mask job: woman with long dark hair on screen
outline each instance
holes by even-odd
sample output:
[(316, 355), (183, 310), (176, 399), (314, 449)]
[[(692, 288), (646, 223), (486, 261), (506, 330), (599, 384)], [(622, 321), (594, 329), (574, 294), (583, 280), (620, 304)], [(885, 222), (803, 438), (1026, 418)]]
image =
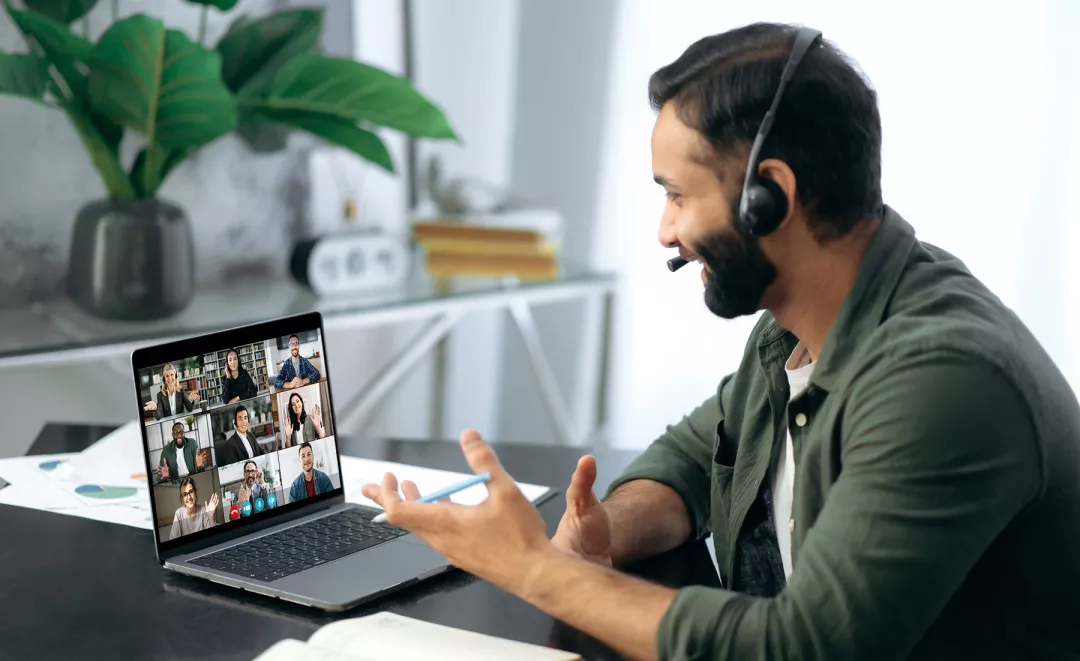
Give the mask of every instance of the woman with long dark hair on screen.
[(250, 375), (241, 364), (238, 351), (231, 348), (227, 353), (226, 360), (226, 365), (223, 376), (222, 391), (221, 399), (225, 403), (232, 403), (242, 400), (257, 397), (257, 389)]
[(194, 411), (195, 404), (200, 398), (197, 390), (190, 391), (185, 395), (179, 380), (177, 368), (171, 363), (165, 365), (162, 370), (162, 378), (161, 389), (157, 395), (156, 401), (147, 402), (144, 406), (144, 411), (152, 411), (156, 420), (185, 412)]
[(290, 395), (285, 422), (285, 447), (290, 447), (325, 437), (325, 433), (319, 405), (314, 405), (312, 415), (306, 414), (304, 401), (300, 394), (295, 392)]

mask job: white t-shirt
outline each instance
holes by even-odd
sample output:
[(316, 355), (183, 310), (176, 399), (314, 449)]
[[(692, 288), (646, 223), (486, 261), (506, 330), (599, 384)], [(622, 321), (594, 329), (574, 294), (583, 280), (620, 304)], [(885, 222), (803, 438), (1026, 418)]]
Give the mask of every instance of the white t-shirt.
[(189, 474), (190, 470), (186, 463), (184, 452), (182, 448), (178, 448), (176, 454), (177, 471), (178, 473), (177, 477), (181, 477)]
[(236, 431), (237, 436), (239, 437), (248, 454), (248, 458), (253, 458), (255, 454), (252, 446), (246, 435)]
[[(792, 437), (789, 429), (785, 442), (777, 456), (776, 464), (772, 468), (772, 483), (773, 511), (778, 543), (786, 577), (790, 577), (792, 571), (791, 548), (791, 531), (789, 525), (792, 514), (793, 491), (795, 467)], [(785, 369), (789, 386), (789, 400), (793, 399), (807, 387), (816, 363), (810, 362), (810, 356), (801, 341), (794, 350), (785, 365)]]
[(295, 443), (298, 446), (304, 443), (303, 436), (303, 428), (304, 427), (300, 426), (294, 431)]

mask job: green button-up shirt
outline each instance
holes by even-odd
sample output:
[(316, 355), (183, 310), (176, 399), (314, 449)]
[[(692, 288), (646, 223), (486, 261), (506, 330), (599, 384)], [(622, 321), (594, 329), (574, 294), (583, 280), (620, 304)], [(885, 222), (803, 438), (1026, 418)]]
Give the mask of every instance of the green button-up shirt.
[(828, 334), (807, 390), (789, 403), (784, 364), (798, 341), (766, 313), (754, 329), (737, 372), (722, 379), (717, 393), (653, 443), (610, 488), (635, 479), (651, 479), (674, 488), (686, 504), (695, 537), (713, 536), (721, 579), (730, 586), (740, 531), (778, 448), (791, 429), (796, 470), (792, 522), (791, 549), (794, 573), (776, 598), (754, 597), (723, 589), (696, 587), (682, 589), (661, 622), (657, 644), (662, 659), (820, 659), (830, 661), (900, 659), (1076, 659), (1080, 653), (1080, 446), (1080, 405), (1058, 369), (1019, 319), (947, 252), (917, 241), (911, 226), (889, 209), (854, 284)]

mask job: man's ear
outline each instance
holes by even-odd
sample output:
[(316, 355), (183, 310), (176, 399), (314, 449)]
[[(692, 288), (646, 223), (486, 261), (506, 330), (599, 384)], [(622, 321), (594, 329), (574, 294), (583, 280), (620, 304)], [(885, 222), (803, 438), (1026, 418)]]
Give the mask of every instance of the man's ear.
[(773, 181), (781, 190), (786, 198), (786, 214), (780, 225), (785, 224), (792, 215), (797, 206), (797, 182), (794, 172), (787, 163), (779, 159), (771, 158), (760, 161), (758, 171), (759, 177)]

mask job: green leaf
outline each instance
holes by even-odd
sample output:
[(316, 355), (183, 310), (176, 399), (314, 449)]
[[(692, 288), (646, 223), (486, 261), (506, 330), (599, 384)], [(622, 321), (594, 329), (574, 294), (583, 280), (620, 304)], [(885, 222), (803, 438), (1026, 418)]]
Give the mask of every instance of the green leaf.
[(148, 151), (139, 186), (145, 194), (152, 195), (160, 183), (168, 149), (181, 150), (202, 145), (232, 130), (238, 121), (232, 96), (220, 80), (220, 56), (215, 52), (204, 49), (179, 31), (165, 29), (160, 20), (144, 15), (134, 15), (114, 23), (100, 38), (90, 62), (89, 95), (93, 108), (114, 121), (142, 133), (151, 147), (162, 147)]
[(351, 60), (314, 55), (299, 55), (287, 63), (274, 79), (267, 98), (242, 102), (264, 109), (311, 112), (332, 115), (355, 122), (365, 121), (395, 129), (412, 136), (421, 137), (457, 139), (443, 112), (415, 89), (408, 80)]
[(77, 68), (76, 63), (86, 63), (93, 53), (93, 44), (86, 39), (71, 32), (66, 25), (41, 15), (8, 8), (8, 12), (20, 31), (39, 45), (44, 54), (64, 78), (70, 87), (79, 88), (85, 84), (85, 75)]
[(186, 0), (190, 3), (207, 6), (212, 6), (222, 11), (228, 11), (234, 8), (238, 2), (238, 0)]
[(357, 126), (355, 122), (335, 116), (299, 111), (285, 111), (263, 110), (250, 115), (250, 121), (285, 125), (308, 132), (332, 144), (348, 149), (363, 158), (382, 167), (389, 172), (394, 171), (391, 155), (383, 142), (375, 133)]
[(89, 80), (89, 95), (94, 108), (117, 122), (143, 133), (151, 144), (155, 143), (167, 148), (182, 148), (206, 143), (232, 130), (236, 124), (236, 112), (231, 95), (220, 79), (220, 55), (199, 46), (178, 30), (166, 30), (160, 20), (144, 15), (135, 15), (113, 24), (102, 36), (94, 51)]
[(24, 4), (30, 9), (37, 13), (64, 24), (69, 24), (89, 13), (97, 3), (98, 0), (23, 0)]
[(8, 94), (42, 102), (49, 82), (48, 61), (35, 55), (27, 54), (6, 54), (0, 53), (0, 94)]
[(297, 55), (311, 51), (317, 44), (322, 27), (322, 11), (309, 9), (279, 12), (254, 21), (243, 18), (236, 20), (216, 47), (222, 58), (222, 77), (229, 89), (238, 94), (250, 96), (259, 94), (267, 88), (273, 77), (285, 63)]

